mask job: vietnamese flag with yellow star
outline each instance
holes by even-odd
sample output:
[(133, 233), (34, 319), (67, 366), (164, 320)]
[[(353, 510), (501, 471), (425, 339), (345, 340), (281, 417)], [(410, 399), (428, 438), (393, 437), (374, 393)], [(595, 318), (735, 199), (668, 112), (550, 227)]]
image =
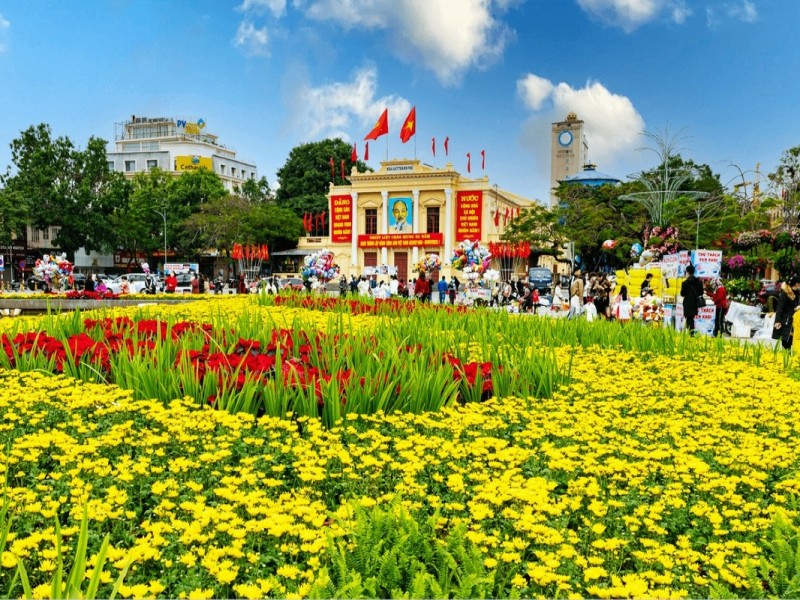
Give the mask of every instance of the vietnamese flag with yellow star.
[(416, 120), (415, 107), (412, 107), (411, 111), (406, 118), (400, 131), (400, 137), (403, 143), (405, 143), (415, 134), (416, 130)]
[(385, 109), (381, 116), (379, 118), (370, 132), (365, 136), (364, 140), (375, 140), (379, 137), (383, 135), (388, 133), (388, 109)]

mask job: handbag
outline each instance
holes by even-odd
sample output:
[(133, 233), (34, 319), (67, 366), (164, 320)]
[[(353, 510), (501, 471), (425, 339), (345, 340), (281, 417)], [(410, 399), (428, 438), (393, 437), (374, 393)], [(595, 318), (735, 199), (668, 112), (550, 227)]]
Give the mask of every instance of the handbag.
[(697, 298), (697, 308), (703, 308), (706, 306), (706, 302), (705, 297), (703, 294), (699, 294)]

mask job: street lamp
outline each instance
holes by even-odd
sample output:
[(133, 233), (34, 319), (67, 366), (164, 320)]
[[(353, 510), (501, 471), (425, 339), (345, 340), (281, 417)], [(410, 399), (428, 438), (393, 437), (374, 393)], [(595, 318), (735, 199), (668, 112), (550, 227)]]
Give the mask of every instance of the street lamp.
[[(159, 208), (152, 208), (153, 211), (160, 215), (163, 219), (164, 229), (163, 233), (164, 241), (164, 252), (163, 259), (164, 271), (166, 271), (165, 267), (167, 259), (167, 211), (166, 207)], [(163, 274), (166, 275), (166, 273)]]

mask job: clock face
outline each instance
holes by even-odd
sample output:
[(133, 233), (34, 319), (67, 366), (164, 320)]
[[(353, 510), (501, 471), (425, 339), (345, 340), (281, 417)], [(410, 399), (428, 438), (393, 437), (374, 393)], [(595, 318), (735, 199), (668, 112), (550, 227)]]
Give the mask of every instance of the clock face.
[(570, 131), (565, 131), (560, 132), (558, 136), (558, 140), (559, 144), (566, 147), (570, 145), (573, 141), (573, 137)]

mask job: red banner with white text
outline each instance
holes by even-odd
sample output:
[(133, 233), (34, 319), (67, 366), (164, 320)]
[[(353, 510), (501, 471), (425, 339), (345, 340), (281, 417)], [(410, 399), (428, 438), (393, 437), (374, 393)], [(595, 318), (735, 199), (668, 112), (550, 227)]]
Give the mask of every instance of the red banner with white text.
[(455, 241), (471, 240), (475, 241), (481, 239), (482, 227), (482, 190), (475, 191), (463, 191), (457, 192), (456, 202), (455, 225)]

